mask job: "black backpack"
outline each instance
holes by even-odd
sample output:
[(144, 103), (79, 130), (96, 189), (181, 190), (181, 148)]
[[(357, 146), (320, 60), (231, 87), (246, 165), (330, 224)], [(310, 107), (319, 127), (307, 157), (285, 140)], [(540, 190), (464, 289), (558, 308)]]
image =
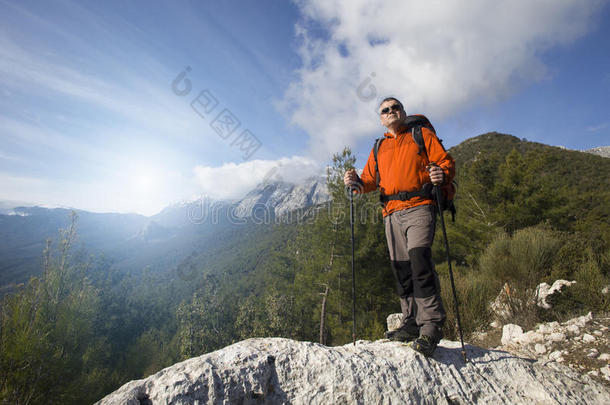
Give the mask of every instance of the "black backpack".
[[(423, 138), (422, 131), (423, 126), (436, 134), (435, 129), (427, 118), (423, 115), (411, 115), (406, 118), (405, 123), (408, 129), (411, 129), (412, 138), (418, 146), (418, 154), (423, 157), (430, 164)], [(404, 201), (416, 197), (434, 198), (432, 191), (433, 187), (432, 183), (425, 183), (421, 190), (410, 192), (401, 192), (391, 195), (384, 195), (380, 194), (380, 200), (382, 204), (392, 200), (399, 200)], [(457, 190), (457, 183), (454, 181), (443, 185), (442, 184), (441, 189), (443, 198), (440, 204), (442, 210), (449, 210), (452, 215), (452, 221), (455, 221), (456, 209), (453, 200)], [(375, 161), (376, 184), (376, 188), (379, 188), (380, 176), (378, 168), (378, 151), (381, 144), (385, 137), (376, 139), (373, 149), (373, 153)], [(439, 140), (442, 146), (442, 140)]]

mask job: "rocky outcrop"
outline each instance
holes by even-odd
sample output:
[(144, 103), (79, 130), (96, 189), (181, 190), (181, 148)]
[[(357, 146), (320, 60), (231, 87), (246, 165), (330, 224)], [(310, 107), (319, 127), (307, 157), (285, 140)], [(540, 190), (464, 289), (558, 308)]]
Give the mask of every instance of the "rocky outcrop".
[(373, 342), (363, 341), (338, 347), (329, 347), (314, 343), (278, 338), (257, 338), (240, 342), (220, 350), (176, 364), (145, 379), (130, 382), (98, 402), (99, 405), (114, 404), (205, 404), (209, 403), (270, 404), (388, 404), (392, 403), (451, 404), (493, 403), (498, 404), (604, 404), (610, 397), (610, 391), (591, 379), (555, 362), (545, 365), (521, 358), (504, 351), (467, 346), (468, 362), (463, 362), (459, 343), (443, 340), (432, 358), (427, 358), (400, 343), (384, 340)]
[(574, 318), (562, 323), (556, 322), (539, 323), (534, 329), (524, 332), (520, 326), (511, 324), (504, 325), (502, 332), (502, 346), (495, 348), (510, 352), (517, 356), (531, 358), (541, 363), (546, 363), (550, 362), (561, 363), (581, 373), (585, 373), (608, 384), (610, 383), (610, 330), (608, 326), (610, 319), (603, 317), (594, 317), (591, 312), (586, 315)]
[(505, 283), (495, 300), (490, 303), (489, 308), (493, 314), (496, 321), (503, 323), (512, 319), (515, 317), (515, 312), (521, 310), (524, 305), (531, 306), (535, 303), (538, 307), (549, 310), (552, 306), (548, 301), (553, 295), (561, 293), (565, 287), (569, 287), (577, 282), (576, 281), (556, 280), (551, 286), (545, 282), (541, 283), (525, 297), (513, 288), (509, 283)]
[(307, 180), (301, 184), (295, 184), (279, 181), (262, 183), (252, 190), (242, 199), (236, 203), (234, 212), (236, 217), (254, 217), (263, 218), (267, 215), (274, 217), (282, 216), (294, 211), (318, 205), (329, 200), (330, 198), (324, 179), (315, 177)]
[(584, 150), (584, 152), (598, 155), (606, 158), (610, 158), (610, 146), (598, 146), (600, 147), (596, 147), (586, 150)]
[(546, 309), (550, 309), (552, 308), (551, 304), (546, 301), (553, 295), (561, 292), (564, 287), (569, 287), (577, 282), (576, 281), (556, 280), (551, 286), (544, 282), (538, 285), (537, 290), (537, 305), (542, 308)]

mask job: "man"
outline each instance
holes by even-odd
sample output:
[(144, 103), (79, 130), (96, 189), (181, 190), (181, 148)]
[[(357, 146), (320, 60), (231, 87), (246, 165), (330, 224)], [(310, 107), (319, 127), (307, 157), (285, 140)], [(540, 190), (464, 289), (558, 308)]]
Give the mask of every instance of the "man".
[[(378, 144), (377, 163), (372, 149), (361, 177), (354, 170), (346, 171), (343, 183), (354, 188), (357, 193), (365, 193), (379, 188), (383, 205), (384, 225), (393, 273), (396, 279), (403, 317), (401, 326), (398, 330), (385, 333), (390, 340), (410, 342), (411, 347), (427, 356), (431, 356), (442, 336), (442, 329), (446, 316), (440, 295), (438, 277), (431, 260), (431, 246), (434, 238), (436, 219), (435, 202), (432, 198), (430, 183), (437, 185), (451, 182), (455, 174), (455, 164), (452, 158), (445, 150), (433, 130), (421, 125), (422, 119), (427, 123), (423, 116), (407, 116), (401, 101), (391, 97), (383, 100), (379, 107), (380, 121), (387, 129), (382, 142)], [(413, 128), (420, 128), (425, 150), (421, 150), (415, 139)]]

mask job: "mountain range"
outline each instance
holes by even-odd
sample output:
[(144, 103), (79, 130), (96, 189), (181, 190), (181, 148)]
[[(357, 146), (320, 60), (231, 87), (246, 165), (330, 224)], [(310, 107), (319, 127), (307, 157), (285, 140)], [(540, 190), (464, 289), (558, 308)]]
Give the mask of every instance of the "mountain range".
[[(78, 214), (78, 247), (96, 256), (102, 256), (111, 261), (117, 270), (132, 272), (138, 272), (146, 268), (153, 272), (175, 267), (186, 257), (196, 252), (201, 252), (219, 243), (221, 234), (234, 231), (236, 225), (247, 223), (257, 224), (278, 222), (290, 218), (292, 214), (303, 215), (307, 210), (327, 202), (330, 197), (323, 177), (311, 177), (301, 184), (295, 184), (282, 181), (265, 181), (248, 192), (238, 201), (215, 200), (204, 196), (195, 200), (182, 201), (168, 206), (158, 213), (148, 217), (138, 214), (96, 213), (75, 209), (19, 205), (19, 202), (0, 201), (0, 295), (41, 272), (42, 264), (42, 254), (47, 239), (56, 240), (59, 229), (68, 227), (71, 210)], [(491, 133), (469, 139), (450, 149), (458, 165), (458, 171), (463, 162), (476, 159), (477, 151), (489, 142), (500, 143), (503, 148), (516, 148), (523, 152), (535, 144), (522, 141), (517, 137), (495, 133)], [(610, 146), (591, 148), (584, 152), (606, 157), (610, 156)], [(566, 154), (580, 152), (564, 150)]]
[(104, 256), (113, 262), (115, 268), (126, 271), (137, 271), (147, 268), (153, 271), (174, 267), (185, 257), (192, 252), (210, 244), (218, 234), (238, 225), (253, 221), (257, 223), (279, 221), (289, 213), (319, 205), (330, 199), (323, 177), (313, 177), (300, 184), (293, 184), (281, 181), (261, 183), (236, 202), (216, 200), (205, 197), (195, 200), (178, 202), (149, 217), (137, 214), (99, 213), (63, 208), (47, 208), (36, 206), (11, 206), (10, 202), (1, 203), (4, 214), (0, 214), (0, 295), (41, 272), (42, 264), (42, 254), (47, 239), (56, 240), (59, 230), (69, 225), (71, 211), (78, 213), (78, 248), (84, 248), (88, 253)]

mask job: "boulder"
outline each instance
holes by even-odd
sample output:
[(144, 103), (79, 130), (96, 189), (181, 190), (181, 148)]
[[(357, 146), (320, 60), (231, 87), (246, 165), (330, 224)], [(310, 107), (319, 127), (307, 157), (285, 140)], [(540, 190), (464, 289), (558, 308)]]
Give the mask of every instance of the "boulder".
[(541, 364), (514, 356), (504, 351), (483, 349), (467, 345), (468, 363), (463, 362), (460, 343), (443, 340), (432, 358), (427, 358), (398, 342), (379, 341), (375, 342), (364, 341), (337, 347), (327, 347), (316, 343), (295, 341), (281, 338), (257, 338), (243, 341), (220, 350), (178, 363), (142, 380), (131, 381), (99, 401), (97, 405), (184, 404), (230, 403), (251, 404), (373, 404), (406, 403), (429, 404), (530, 404), (534, 403), (589, 404), (604, 404), (610, 396), (610, 390), (585, 375), (581, 375), (567, 367), (556, 363)]
[(572, 319), (568, 321), (568, 325), (575, 325), (580, 328), (583, 328), (594, 319), (591, 312), (590, 311), (587, 315), (581, 316), (577, 318)]
[(496, 320), (499, 320), (503, 322), (511, 319), (514, 317), (513, 310), (513, 305), (520, 305), (520, 301), (514, 297), (514, 291), (508, 283), (505, 283), (497, 297), (490, 303), (489, 308), (496, 318)]
[(576, 281), (556, 280), (551, 287), (546, 283), (542, 283), (538, 285), (537, 290), (537, 305), (545, 309), (551, 309), (551, 305), (547, 302), (547, 298), (561, 291), (563, 287), (570, 286), (576, 283)]
[(523, 335), (523, 330), (520, 326), (513, 324), (508, 324), (503, 326), (503, 329), (501, 341), (503, 345), (505, 345), (512, 341), (513, 341), (519, 338)]
[(554, 332), (553, 334), (552, 332), (548, 338), (551, 342), (561, 342), (565, 340), (566, 339), (566, 335), (564, 333), (558, 332)]
[(546, 353), (547, 349), (545, 345), (541, 344), (535, 344), (535, 352), (538, 354), (542, 354)]
[(390, 314), (387, 318), (386, 323), (387, 321), (387, 327), (388, 331), (396, 330), (400, 327), (402, 323), (402, 319), (403, 315), (400, 313), (396, 313), (394, 314)]

